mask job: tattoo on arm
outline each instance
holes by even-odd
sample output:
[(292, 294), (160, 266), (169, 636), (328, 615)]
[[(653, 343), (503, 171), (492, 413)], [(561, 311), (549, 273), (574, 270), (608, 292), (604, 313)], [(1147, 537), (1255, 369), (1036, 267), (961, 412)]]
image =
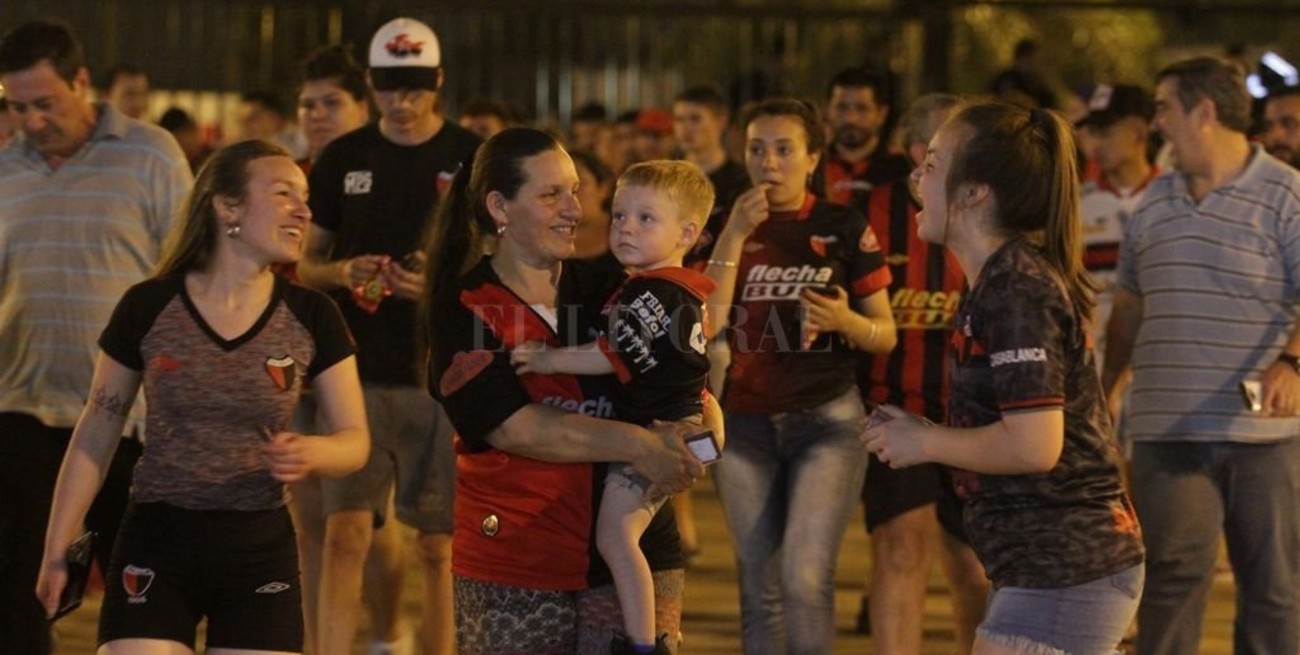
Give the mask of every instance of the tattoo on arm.
[(98, 409), (112, 416), (126, 417), (129, 412), (129, 406), (115, 392), (110, 396), (106, 388), (100, 387), (95, 389), (92, 395), (92, 402)]

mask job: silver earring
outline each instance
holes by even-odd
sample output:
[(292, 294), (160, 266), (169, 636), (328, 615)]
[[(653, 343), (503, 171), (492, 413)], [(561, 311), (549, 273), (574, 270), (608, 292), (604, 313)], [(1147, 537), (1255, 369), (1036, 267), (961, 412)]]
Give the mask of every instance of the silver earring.
[(498, 224), (496, 231), (496, 235), (499, 236), (503, 234), (506, 230), (506, 224)]
[(241, 227), (238, 223), (227, 226), (225, 232), (226, 236), (230, 238), (238, 238), (241, 232)]

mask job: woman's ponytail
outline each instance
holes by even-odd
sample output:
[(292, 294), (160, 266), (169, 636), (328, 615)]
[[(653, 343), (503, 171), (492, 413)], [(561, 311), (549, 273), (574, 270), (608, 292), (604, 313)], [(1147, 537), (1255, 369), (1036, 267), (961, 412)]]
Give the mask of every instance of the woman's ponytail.
[(998, 229), (1004, 233), (1027, 235), (1040, 243), (1046, 260), (1061, 274), (1071, 304), (1081, 316), (1091, 317), (1096, 287), (1082, 265), (1082, 228), (1080, 216), (1080, 185), (1075, 145), (1071, 129), (1064, 119), (1052, 111), (1041, 109), (1028, 109), (1000, 103), (983, 103), (967, 107), (952, 120), (969, 127), (969, 136), (957, 149), (947, 181), (949, 201), (963, 183), (987, 184), (996, 198)]
[(1062, 118), (1052, 112), (1042, 109), (1031, 109), (1030, 116), (1031, 125), (1042, 132), (1047, 150), (1046, 161), (1049, 167), (1045, 177), (1048, 184), (1043, 232), (1043, 248), (1045, 257), (1059, 270), (1066, 284), (1070, 300), (1079, 316), (1091, 317), (1097, 288), (1082, 264), (1082, 230), (1080, 200), (1080, 179), (1078, 171), (1076, 147), (1072, 131)]

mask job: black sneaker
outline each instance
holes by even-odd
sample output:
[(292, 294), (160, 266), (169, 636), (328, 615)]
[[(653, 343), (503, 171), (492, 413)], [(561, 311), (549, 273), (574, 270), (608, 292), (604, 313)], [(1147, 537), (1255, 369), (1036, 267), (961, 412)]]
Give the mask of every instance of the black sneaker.
[[(639, 655), (634, 649), (632, 644), (628, 639), (626, 635), (618, 631), (615, 631), (611, 640), (610, 649), (611, 655)], [(655, 642), (655, 649), (651, 651), (651, 655), (671, 655), (672, 651), (666, 643), (667, 635), (666, 633), (657, 638)]]
[(855, 626), (855, 633), (868, 636), (871, 634), (871, 628), (869, 610), (869, 599), (868, 594), (864, 592), (860, 604), (860, 610), (857, 616)]

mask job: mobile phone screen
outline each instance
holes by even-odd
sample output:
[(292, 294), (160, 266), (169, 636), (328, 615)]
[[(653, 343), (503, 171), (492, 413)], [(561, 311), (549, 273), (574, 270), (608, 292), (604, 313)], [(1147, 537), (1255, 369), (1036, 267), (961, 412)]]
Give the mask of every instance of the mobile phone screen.
[(707, 430), (690, 436), (685, 439), (685, 443), (700, 462), (707, 465), (717, 460), (720, 456), (716, 441), (711, 430)]

